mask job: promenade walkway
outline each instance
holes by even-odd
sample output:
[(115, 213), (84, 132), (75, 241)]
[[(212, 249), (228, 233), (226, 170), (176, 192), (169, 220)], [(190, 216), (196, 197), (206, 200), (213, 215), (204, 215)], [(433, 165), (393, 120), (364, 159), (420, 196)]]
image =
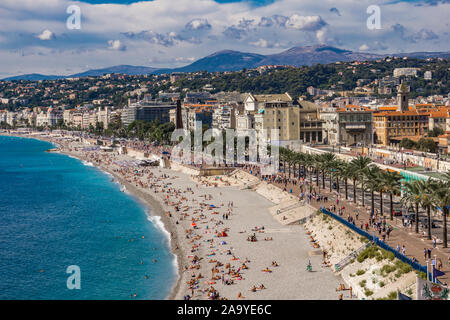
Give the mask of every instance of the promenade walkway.
[[(401, 219), (395, 217), (392, 222), (385, 211), (384, 215), (387, 225), (392, 225), (393, 229), (388, 239), (387, 235), (385, 243), (394, 248), (405, 246), (406, 250), (405, 255), (412, 259), (415, 258), (421, 265), (427, 265), (427, 259), (424, 254), (424, 249), (432, 248), (431, 256), (432, 260), (436, 257), (438, 261), (442, 261), (442, 266), (441, 270), (446, 274), (438, 278), (442, 283), (450, 283), (450, 263), (449, 258), (450, 252), (448, 248), (444, 248), (439, 243), (435, 249), (433, 246), (432, 241), (422, 236), (422, 232), (415, 234), (415, 224), (411, 227), (403, 227)], [(366, 203), (364, 208), (360, 203), (355, 204), (350, 197), (354, 195), (349, 192), (349, 200), (345, 200), (345, 195), (342, 187), (340, 196), (335, 190), (329, 192), (329, 183), (324, 190), (322, 187), (322, 181), (320, 178), (320, 194), (328, 199), (327, 201), (321, 200), (322, 201), (311, 200), (310, 205), (318, 209), (322, 206), (329, 209), (331, 206), (336, 205), (336, 209), (345, 207), (342, 217), (346, 220), (350, 215), (355, 220), (355, 224), (359, 227), (369, 222), (368, 233), (376, 232), (377, 237), (382, 238), (383, 233), (379, 234), (375, 229), (371, 227), (369, 221), (370, 215), (370, 201)], [(292, 188), (292, 194), (298, 197), (301, 192), (301, 185), (304, 191), (309, 191), (309, 178), (302, 184), (301, 182), (295, 185), (294, 183), (272, 183), (272, 184), (289, 193)], [(318, 193), (319, 189), (315, 182), (313, 182), (312, 188)], [(254, 171), (252, 174), (258, 176)], [(429, 261), (430, 266), (431, 271), (431, 261)], [(382, 217), (379, 213), (378, 217)], [(291, 181), (293, 177), (291, 174)]]

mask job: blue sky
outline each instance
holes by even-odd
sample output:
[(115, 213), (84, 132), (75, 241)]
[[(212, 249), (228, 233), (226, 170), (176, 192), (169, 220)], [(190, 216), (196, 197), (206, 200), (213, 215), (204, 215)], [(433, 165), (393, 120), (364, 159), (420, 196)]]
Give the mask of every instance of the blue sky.
[[(83, 0), (80, 2), (84, 2), (92, 4), (129, 4), (139, 2), (141, 1), (125, 0)], [(258, 6), (262, 5), (266, 5), (274, 2), (276, 0), (215, 0), (215, 2), (220, 3), (229, 3), (244, 2), (248, 2)], [(143, 1), (147, 1), (145, 0), (140, 0)], [(146, 0), (149, 1), (153, 1), (151, 0)]]
[[(25, 73), (70, 74), (90, 69), (122, 64), (127, 64), (160, 67), (172, 67), (185, 65), (214, 52), (227, 49), (265, 54), (277, 53), (295, 46), (302, 46), (324, 44), (352, 50), (379, 53), (391, 53), (421, 51), (450, 51), (450, 0), (238, 0), (160, 0), (150, 1), (110, 0), (87, 0), (81, 1), (59, 0), (0, 0), (0, 77)], [(81, 29), (68, 29), (65, 22), (68, 18), (67, 7), (77, 5), (81, 11)], [(367, 29), (367, 8), (371, 5), (378, 5), (380, 9), (381, 29)]]

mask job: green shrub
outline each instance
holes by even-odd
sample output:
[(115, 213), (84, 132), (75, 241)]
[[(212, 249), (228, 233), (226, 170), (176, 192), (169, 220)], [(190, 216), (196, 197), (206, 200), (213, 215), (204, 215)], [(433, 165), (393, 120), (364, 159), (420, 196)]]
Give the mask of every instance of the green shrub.
[(396, 266), (391, 265), (388, 264), (384, 265), (381, 269), (381, 273), (383, 274), (387, 274), (385, 275), (392, 273), (390, 272), (394, 272), (396, 270)]
[(363, 280), (359, 282), (359, 285), (363, 288), (364, 288), (366, 284), (366, 280)]
[(367, 297), (372, 295), (373, 293), (373, 291), (369, 289), (365, 288), (365, 291), (364, 292)]
[(366, 271), (361, 269), (357, 271), (356, 274), (357, 275), (359, 276), (364, 274)]
[(360, 264), (361, 263), (368, 258), (373, 258), (377, 255), (378, 251), (378, 248), (375, 246), (369, 246), (369, 247), (365, 249), (358, 255), (357, 260)]
[(382, 281), (380, 281), (379, 284), (380, 287), (384, 287), (385, 285), (386, 284)]
[(416, 274), (418, 274), (419, 278), (424, 279), (422, 280), (427, 280), (427, 277), (425, 273), (423, 272), (418, 272), (417, 270)]
[(393, 291), (389, 293), (387, 297), (388, 300), (396, 300), (397, 298), (397, 292), (395, 291)]

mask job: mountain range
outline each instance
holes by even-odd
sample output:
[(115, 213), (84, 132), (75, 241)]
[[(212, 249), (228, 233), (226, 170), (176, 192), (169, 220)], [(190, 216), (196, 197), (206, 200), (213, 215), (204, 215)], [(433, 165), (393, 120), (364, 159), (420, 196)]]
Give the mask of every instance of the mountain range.
[(388, 56), (394, 56), (416, 58), (430, 58), (434, 57), (449, 58), (450, 52), (416, 52), (410, 53), (388, 54), (381, 55), (377, 54), (357, 52), (324, 45), (295, 47), (277, 54), (265, 55), (228, 50), (220, 51), (200, 59), (186, 66), (177, 68), (157, 68), (141, 66), (121, 65), (100, 69), (88, 70), (84, 72), (66, 76), (31, 74), (22, 75), (1, 79), (6, 81), (17, 80), (49, 80), (67, 78), (73, 78), (93, 76), (99, 76), (111, 73), (118, 73), (130, 75), (160, 74), (178, 72), (188, 72), (205, 71), (212, 72), (235, 71), (254, 68), (265, 65), (287, 65), (296, 67), (303, 66), (308, 66), (316, 64), (325, 64), (337, 62), (362, 61), (379, 59)]

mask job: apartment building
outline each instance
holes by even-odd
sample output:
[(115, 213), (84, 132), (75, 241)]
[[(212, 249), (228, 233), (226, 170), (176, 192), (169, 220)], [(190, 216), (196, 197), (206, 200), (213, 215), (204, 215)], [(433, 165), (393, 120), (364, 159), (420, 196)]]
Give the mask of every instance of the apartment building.
[(217, 106), (213, 111), (212, 120), (212, 127), (222, 130), (229, 129), (236, 129), (236, 115), (239, 109), (242, 111), (244, 109), (239, 107), (236, 103), (230, 103), (229, 104), (225, 104)]
[(424, 135), (428, 129), (428, 117), (429, 113), (416, 110), (410, 110), (408, 111), (380, 112), (375, 112), (373, 116), (374, 120), (374, 125), (376, 133), (376, 139), (375, 143), (386, 145), (386, 146), (392, 143), (391, 138), (415, 137)]
[(336, 125), (337, 129), (336, 136), (336, 145), (354, 146), (358, 144), (365, 145), (373, 144), (373, 129), (372, 131), (373, 110), (367, 107), (349, 105), (345, 107), (337, 109)]
[(430, 112), (428, 120), (428, 130), (432, 130), (436, 127), (441, 129), (445, 132), (446, 131), (450, 131), (447, 127), (447, 120), (450, 119), (450, 107), (441, 107), (431, 111)]
[(166, 104), (154, 102), (155, 103), (141, 101), (136, 103), (131, 104), (128, 108), (123, 109), (121, 115), (122, 123), (127, 126), (136, 120), (140, 120), (148, 122), (157, 121), (160, 123), (165, 123), (170, 121), (170, 117), (169, 114), (171, 109), (175, 109), (177, 106), (170, 104)]

